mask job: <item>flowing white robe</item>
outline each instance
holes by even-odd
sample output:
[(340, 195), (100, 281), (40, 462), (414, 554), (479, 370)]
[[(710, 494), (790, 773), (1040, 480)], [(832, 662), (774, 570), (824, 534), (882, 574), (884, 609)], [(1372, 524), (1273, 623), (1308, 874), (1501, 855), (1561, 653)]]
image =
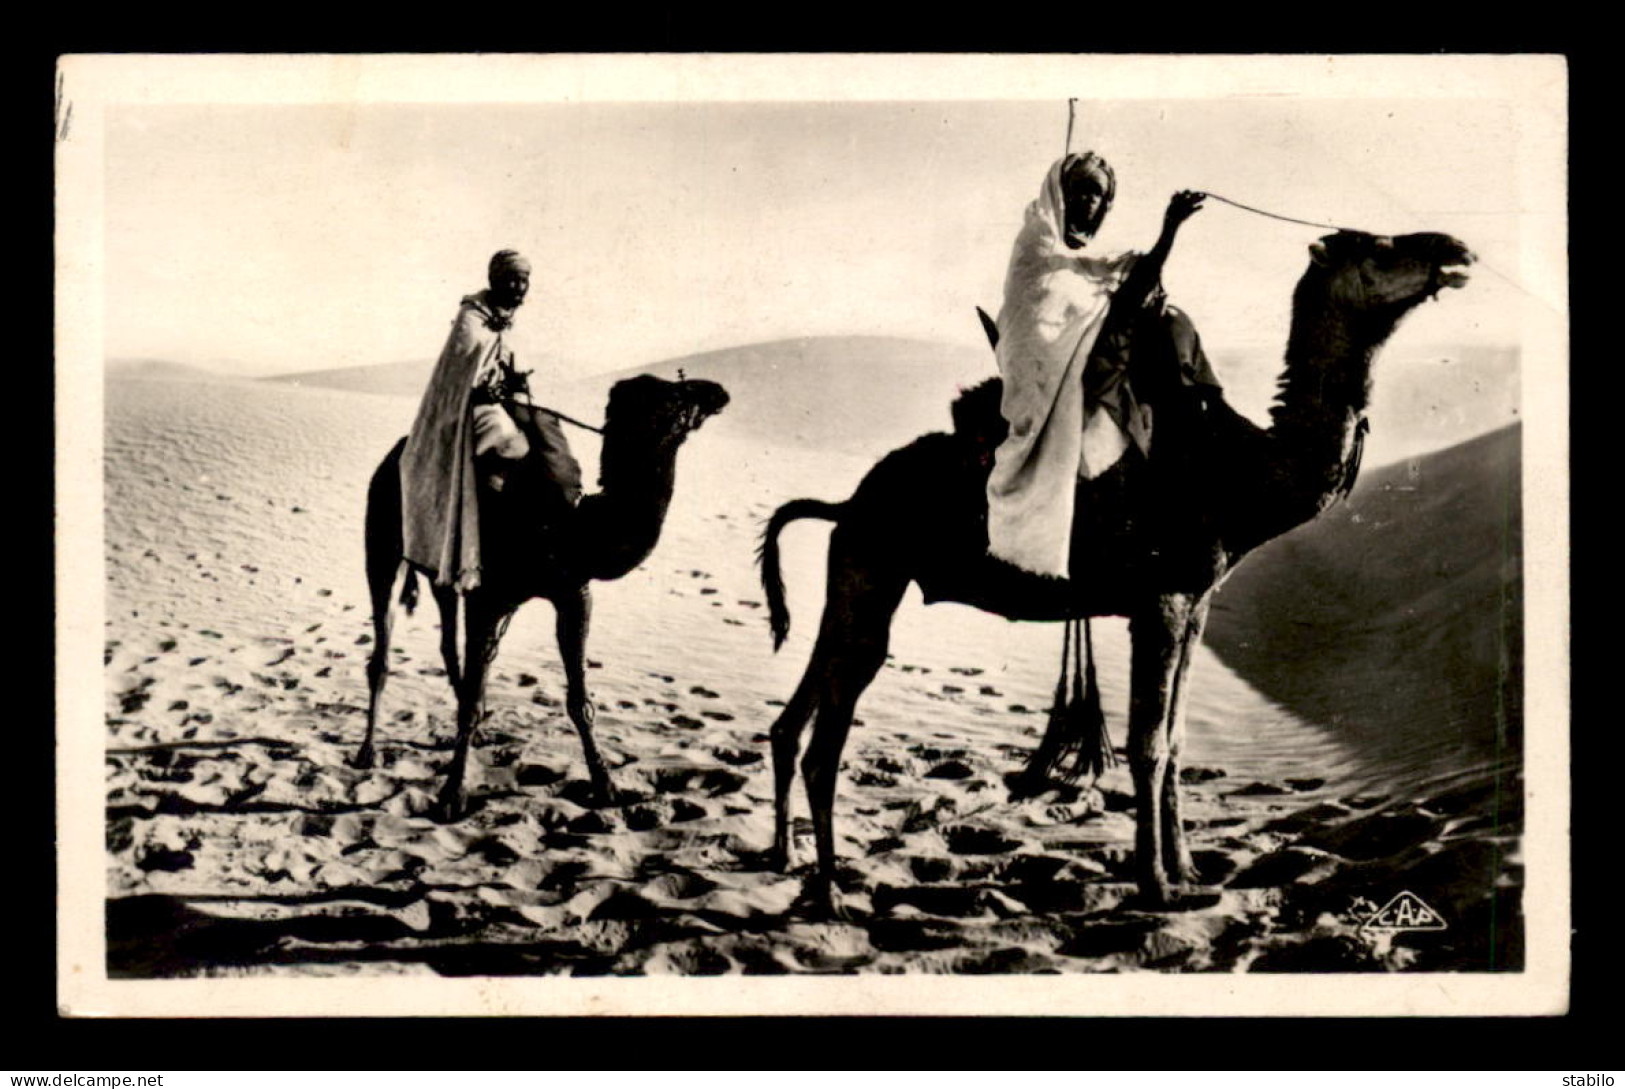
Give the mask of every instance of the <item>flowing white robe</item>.
[(1082, 375), (1115, 291), (1140, 255), (1132, 252), (1102, 257), (1065, 246), (1060, 161), (1050, 168), (1038, 199), (1028, 206), (1007, 273), (996, 354), (1003, 382), (1001, 411), (1011, 430), (997, 451), (987, 487), (989, 552), (1030, 572), (1067, 579), (1077, 477), (1093, 478), (1119, 460), (1128, 444), (1128, 436), (1106, 411), (1093, 411), (1086, 421)]
[(494, 312), (482, 293), (464, 298), (424, 395), (400, 462), (403, 526), (403, 558), (432, 573), (434, 584), (455, 587), (462, 593), (477, 587), (480, 579), (480, 538), (470, 399), (478, 377), (483, 376), (503, 349), (501, 332), (491, 327)]

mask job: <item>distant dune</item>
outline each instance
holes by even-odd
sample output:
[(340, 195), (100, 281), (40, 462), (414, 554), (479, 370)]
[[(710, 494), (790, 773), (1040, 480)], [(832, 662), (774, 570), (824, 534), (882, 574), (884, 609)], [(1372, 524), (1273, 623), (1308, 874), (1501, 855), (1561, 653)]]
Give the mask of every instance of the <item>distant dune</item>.
[[(1408, 342), (1402, 335), (1383, 349), (1375, 361), (1369, 416), (1372, 427), (1366, 446), (1367, 464), (1379, 465), (1447, 447), (1520, 421), (1521, 353), (1516, 346)], [(1230, 404), (1262, 425), (1282, 371), (1282, 348), (1278, 345), (1218, 345), (1207, 346)]]
[(422, 395), (430, 375), (433, 359), (424, 359), (275, 375), (264, 380), (298, 386), (344, 390), (354, 392), (416, 397)]
[(1520, 472), (1521, 426), (1512, 426), (1439, 452), (1368, 471), (1348, 502), (1250, 556), (1222, 587), (1213, 612), (1207, 641), (1230, 667), (1295, 712), (1422, 763), (1442, 755), (1489, 759), (1511, 754), (1521, 737), (1522, 675), (1522, 542)]
[[(960, 388), (997, 373), (992, 353), (949, 344), (900, 338), (851, 336), (799, 338), (734, 347), (549, 385), (547, 362), (524, 362), (537, 370), (536, 396), (544, 403), (583, 419), (598, 420), (612, 381), (641, 372), (675, 377), (677, 371), (723, 383), (733, 396), (735, 408), (714, 425), (725, 434), (785, 445), (875, 457), (923, 432), (948, 426), (947, 406)], [(1443, 447), (1518, 421), (1520, 360), (1517, 348), (1424, 344), (1397, 346), (1379, 360), (1371, 410), (1374, 428), (1366, 451), (1374, 466)], [(290, 385), (417, 398), (426, 384), (433, 361), (425, 359), (277, 375), (267, 380)], [(1233, 404), (1261, 421), (1279, 372), (1279, 348), (1218, 349), (1214, 359)], [(208, 376), (197, 368), (176, 368), (174, 377)], [(144, 363), (153, 371), (123, 372), (157, 377), (166, 364)]]
[(232, 381), (230, 377), (203, 367), (153, 359), (120, 359), (108, 361), (106, 372), (109, 377), (185, 381)]
[(680, 369), (689, 377), (720, 381), (733, 397), (729, 412), (718, 420), (718, 431), (794, 446), (868, 455), (884, 452), (924, 432), (950, 428), (949, 406), (961, 388), (997, 374), (992, 351), (972, 351), (953, 345), (890, 337), (810, 337), (758, 344), (682, 357), (605, 376), (603, 384), (641, 372), (674, 379)]
[[(646, 372), (674, 379), (678, 372), (723, 383), (732, 396), (732, 408), (712, 426), (722, 433), (785, 445), (867, 455), (878, 454), (923, 432), (949, 426), (948, 406), (960, 387), (997, 373), (991, 352), (970, 351), (958, 346), (902, 338), (853, 336), (796, 338), (701, 353), (550, 386), (538, 379), (533, 391), (540, 402), (596, 423), (601, 418), (609, 388), (616, 380)], [(421, 395), (432, 365), (426, 360), (278, 375), (270, 380), (300, 386), (414, 397)]]
[(1374, 465), (1443, 448), (1516, 423), (1520, 420), (1521, 352), (1515, 347), (1456, 345), (1399, 346), (1377, 361), (1369, 416), (1373, 430), (1366, 447)]

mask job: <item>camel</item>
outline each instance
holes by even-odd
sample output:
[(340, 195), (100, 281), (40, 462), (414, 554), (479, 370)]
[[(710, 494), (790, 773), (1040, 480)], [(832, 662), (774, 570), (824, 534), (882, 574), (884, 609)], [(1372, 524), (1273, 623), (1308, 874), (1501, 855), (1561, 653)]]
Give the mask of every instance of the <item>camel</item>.
[[(485, 678), (513, 612), (532, 597), (551, 600), (556, 610), (556, 636), (567, 679), (566, 710), (580, 737), (595, 803), (613, 804), (612, 784), (591, 733), (595, 714), (585, 680), (585, 648), (591, 612), (590, 582), (617, 580), (638, 566), (656, 547), (673, 492), (677, 451), (690, 434), (729, 403), (728, 393), (717, 383), (699, 380), (667, 381), (648, 374), (618, 381), (609, 393), (597, 493), (586, 495), (562, 530), (547, 531), (534, 524), (543, 484), (533, 476), (541, 470), (532, 458), (507, 471), (502, 492), (481, 491), (481, 583), (463, 596), (450, 587), (432, 588), (442, 624), (440, 647), (447, 675), (457, 699), (457, 741), (433, 815), (444, 822), (458, 819), (469, 810), (465, 780), (472, 738), (484, 714)], [(375, 761), (374, 734), (388, 670), (388, 652), (396, 599), (411, 611), (416, 602), (418, 567), (402, 559), (400, 461), (403, 437), (378, 466), (369, 487), (365, 528), (367, 576), (372, 599), (375, 640), (367, 670), (370, 692), (366, 735), (352, 765), (368, 769)], [(459, 604), (464, 618), (464, 651), (459, 661), (456, 632)], [(513, 414), (523, 422), (524, 406), (515, 406)]]
[(1078, 484), (1069, 581), (1031, 575), (987, 554), (985, 487), (993, 449), (1004, 436), (997, 378), (967, 392), (954, 404), (955, 434), (931, 433), (881, 459), (844, 503), (794, 499), (772, 514), (763, 536), (759, 562), (776, 650), (789, 631), (777, 537), (788, 523), (809, 518), (832, 522), (824, 614), (807, 670), (771, 730), (775, 788), (775, 837), (768, 861), (783, 872), (790, 868), (789, 799), (801, 733), (810, 720), (814, 726), (801, 763), (818, 859), (804, 895), (814, 904), (832, 911), (836, 860), (832, 811), (840, 759), (857, 701), (884, 663), (892, 618), (909, 583), (917, 582), (927, 603), (954, 600), (1012, 620), (1063, 621), (1078, 617), (1119, 616), (1129, 619), (1132, 647), (1127, 755), (1137, 801), (1134, 874), (1141, 901), (1165, 907), (1197, 879), (1181, 821), (1179, 762), (1188, 692), (1186, 678), (1216, 587), (1252, 549), (1314, 518), (1352, 488), (1359, 464), (1374, 355), (1406, 313), (1444, 288), (1463, 286), (1473, 255), (1456, 239), (1431, 232), (1387, 238), (1343, 230), (1310, 245), (1311, 263), (1295, 289), (1286, 363), (1266, 429), (1249, 422), (1214, 393), (1169, 414), (1158, 404), (1158, 436), (1147, 459), (1132, 449), (1111, 470)]

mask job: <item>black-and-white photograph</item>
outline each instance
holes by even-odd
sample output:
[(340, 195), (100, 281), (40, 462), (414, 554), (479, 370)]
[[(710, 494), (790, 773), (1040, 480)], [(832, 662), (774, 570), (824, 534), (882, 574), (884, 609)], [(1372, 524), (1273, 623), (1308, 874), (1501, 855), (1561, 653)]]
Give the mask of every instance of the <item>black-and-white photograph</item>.
[(1088, 1013), (1131, 997), (1140, 1013), (1549, 1013), (1567, 1002), (1567, 84), (1562, 58), (1531, 56), (694, 56), (65, 57), (59, 75), (58, 385), (83, 433), (58, 445), (62, 1003), (68, 1013)]

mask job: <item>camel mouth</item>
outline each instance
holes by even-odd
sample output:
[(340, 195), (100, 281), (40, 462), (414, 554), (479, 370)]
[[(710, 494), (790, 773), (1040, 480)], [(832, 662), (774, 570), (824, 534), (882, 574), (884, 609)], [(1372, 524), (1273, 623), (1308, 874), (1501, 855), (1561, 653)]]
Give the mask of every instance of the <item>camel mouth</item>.
[(1459, 243), (1455, 243), (1450, 254), (1438, 263), (1434, 273), (1432, 294), (1436, 297), (1439, 291), (1447, 288), (1458, 289), (1468, 284), (1470, 279), (1467, 269), (1477, 261), (1476, 256), (1464, 246)]
[(730, 398), (725, 389), (718, 384), (699, 380), (689, 380), (687, 392), (692, 398), (687, 414), (687, 425), (690, 430), (698, 429), (707, 419), (719, 413), (728, 405)]

